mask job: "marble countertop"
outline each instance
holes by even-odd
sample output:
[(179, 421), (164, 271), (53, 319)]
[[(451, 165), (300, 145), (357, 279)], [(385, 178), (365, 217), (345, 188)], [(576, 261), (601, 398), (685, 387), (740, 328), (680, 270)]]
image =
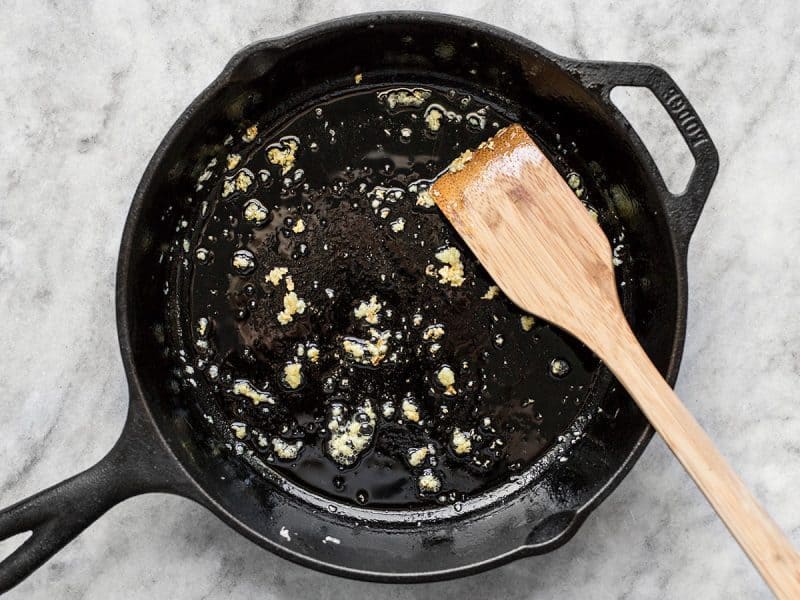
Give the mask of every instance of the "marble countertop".
[[(0, 505), (7, 505), (94, 464), (111, 446), (122, 428), (128, 402), (114, 323), (114, 284), (117, 249), (129, 202), (147, 161), (170, 124), (237, 49), (256, 39), (282, 34), (333, 16), (397, 7), (397, 3), (360, 1), (210, 2), (204, 6), (187, 2), (10, 3), (0, 23), (0, 285)], [(678, 392), (778, 522), (800, 547), (797, 487), (800, 482), (800, 268), (800, 203), (796, 200), (800, 182), (800, 10), (795, 2), (669, 2), (500, 2), (439, 0), (408, 2), (403, 7), (461, 14), (508, 28), (562, 54), (584, 58), (654, 62), (668, 70), (695, 105), (720, 151), (721, 171), (691, 245), (688, 336)], [(8, 598), (215, 598), (219, 597), (304, 598), (507, 598), (580, 597), (601, 598), (768, 597), (767, 588), (660, 440), (655, 439), (623, 484), (595, 511), (572, 541), (558, 551), (454, 582), (415, 586), (384, 586), (336, 579), (296, 566), (257, 548), (194, 503), (170, 495), (144, 495), (117, 506), (10, 594)], [(642, 119), (654, 121), (651, 141), (669, 133), (655, 102), (640, 107)], [(687, 164), (683, 152), (664, 152), (664, 171), (673, 177)], [(11, 549), (0, 543), (0, 556)]]

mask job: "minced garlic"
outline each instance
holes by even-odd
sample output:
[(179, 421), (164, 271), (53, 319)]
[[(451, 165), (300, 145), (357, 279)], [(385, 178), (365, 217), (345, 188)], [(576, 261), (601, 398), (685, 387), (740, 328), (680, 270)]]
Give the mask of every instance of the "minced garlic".
[(464, 266), (461, 260), (460, 251), (453, 247), (448, 247), (435, 254), (435, 258), (446, 265), (437, 270), (440, 278), (439, 283), (448, 284), (454, 287), (461, 286), (464, 281)]
[(431, 325), (426, 328), (423, 333), (423, 339), (427, 341), (428, 340), (437, 340), (443, 336), (445, 332), (445, 330), (443, 326), (439, 324), (434, 324), (436, 325)]
[(320, 351), (318, 347), (314, 346), (309, 346), (305, 354), (312, 363), (317, 363), (319, 359)]
[(368, 340), (352, 337), (343, 338), (342, 345), (343, 350), (347, 353), (356, 361), (363, 364), (369, 364), (376, 366), (383, 362), (389, 350), (389, 340), (392, 332), (388, 331), (379, 332), (374, 329), (370, 329), (370, 337)]
[(292, 389), (296, 389), (303, 383), (302, 366), (300, 363), (293, 362), (284, 366), (284, 370), (283, 379), (285, 384)]
[(446, 364), (439, 368), (436, 374), (438, 382), (445, 388), (445, 394), (449, 395), (453, 395), (457, 392), (454, 387), (455, 381), (455, 374), (451, 368)]
[(245, 191), (249, 188), (253, 181), (252, 174), (246, 170), (242, 169), (238, 174), (235, 179), (235, 189), (238, 191)]
[(422, 447), (420, 448), (410, 448), (409, 450), (408, 461), (411, 466), (414, 467), (418, 466), (423, 463), (428, 454), (428, 447)]
[(292, 228), (293, 233), (301, 233), (306, 230), (306, 226), (304, 220), (301, 218), (297, 220), (297, 221)]
[(367, 344), (367, 350), (370, 355), (370, 363), (374, 366), (376, 366), (384, 360), (389, 349), (388, 340), (390, 336), (390, 331), (385, 331), (379, 334), (375, 330), (371, 330), (372, 339)]
[(426, 109), (423, 118), (428, 130), (434, 133), (439, 131), (445, 118), (447, 122), (461, 122), (463, 118), (462, 115), (454, 111), (448, 110), (443, 106), (438, 104), (431, 104)]
[(265, 280), (269, 282), (274, 286), (278, 286), (281, 280), (288, 272), (288, 268), (282, 267), (275, 267), (270, 270), (270, 272), (265, 276)]
[(290, 443), (278, 437), (272, 438), (272, 444), (275, 455), (284, 460), (292, 460), (297, 458), (299, 452), (303, 445), (303, 442), (298, 440), (294, 443)]
[(232, 266), (236, 272), (242, 275), (246, 275), (250, 273), (254, 270), (256, 265), (255, 258), (250, 251), (242, 249), (243, 250), (238, 250), (233, 254), (231, 262)]
[(554, 377), (561, 378), (566, 376), (570, 372), (571, 368), (570, 364), (565, 360), (561, 358), (553, 358), (550, 363), (550, 372)]
[(237, 154), (227, 154), (227, 170), (233, 170), (237, 167), (241, 160), (241, 155)]
[(407, 89), (402, 88), (378, 93), (378, 99), (386, 104), (391, 111), (397, 107), (420, 107), (430, 95), (430, 91), (421, 88)]
[(467, 163), (473, 158), (473, 154), (471, 150), (467, 149), (458, 157), (451, 162), (448, 168), (449, 172), (455, 173), (463, 170)]
[(499, 287), (495, 285), (491, 285), (480, 299), (489, 300), (494, 299), (498, 295), (500, 291)]
[(520, 317), (521, 326), (524, 331), (530, 331), (533, 327), (535, 323), (535, 318), (531, 315), (524, 315)]
[(383, 305), (382, 303), (378, 302), (376, 295), (372, 295), (368, 303), (362, 301), (358, 307), (354, 309), (354, 314), (356, 318), (363, 319), (368, 323), (373, 325), (378, 323), (379, 319), (379, 313)]
[(202, 317), (197, 320), (196, 330), (198, 337), (205, 337), (208, 329), (209, 321), (206, 317)]
[(221, 194), (222, 198), (225, 198), (232, 194), (236, 190), (236, 186), (235, 182), (231, 179), (226, 179), (223, 183), (222, 190)]
[(359, 456), (369, 445), (373, 438), (376, 421), (376, 417), (369, 400), (365, 400), (363, 404), (357, 408), (356, 414), (346, 422), (341, 405), (335, 405), (331, 407), (328, 426), (331, 436), (326, 445), (326, 450), (329, 456), (336, 462), (344, 466), (349, 466), (355, 463)]
[(257, 136), (258, 132), (258, 128), (255, 124), (246, 129), (245, 133), (242, 137), (242, 140), (247, 143), (254, 141)]
[(418, 193), (416, 200), (416, 205), (421, 206), (425, 208), (431, 208), (435, 206), (435, 202), (433, 197), (429, 190), (423, 190)]
[(307, 306), (304, 300), (297, 296), (296, 292), (292, 291), (285, 294), (283, 301), (284, 306), (284, 310), (277, 314), (277, 319), (280, 324), (284, 325), (292, 321), (295, 314), (303, 314)]
[(408, 420), (416, 423), (420, 421), (421, 417), (417, 403), (411, 398), (404, 398), (401, 407), (404, 417)]
[(424, 118), (426, 124), (429, 130), (433, 132), (437, 132), (441, 127), (441, 120), (444, 115), (442, 111), (435, 107), (431, 106), (426, 112)]
[(432, 469), (426, 469), (423, 474), (418, 480), (418, 484), (421, 492), (430, 493), (437, 493), (441, 488), (441, 482), (439, 478), (434, 475)]
[(471, 452), (472, 446), (471, 439), (472, 435), (471, 432), (465, 432), (456, 427), (451, 434), (451, 447), (456, 454), (462, 455)]
[(294, 166), (296, 159), (296, 154), (299, 144), (297, 140), (290, 138), (283, 138), (279, 143), (268, 146), (267, 157), (270, 163), (280, 166), (282, 169), (282, 175), (287, 174)]
[(244, 220), (255, 225), (260, 225), (266, 222), (269, 216), (269, 212), (262, 203), (255, 199), (251, 199), (246, 202), (243, 211)]
[(360, 360), (364, 358), (366, 351), (366, 343), (361, 340), (358, 340), (350, 338), (345, 338), (342, 343), (343, 349), (355, 359)]
[(232, 394), (245, 397), (251, 400), (256, 406), (263, 402), (270, 404), (274, 404), (274, 399), (269, 393), (259, 390), (249, 381), (244, 379), (241, 379), (234, 382)]

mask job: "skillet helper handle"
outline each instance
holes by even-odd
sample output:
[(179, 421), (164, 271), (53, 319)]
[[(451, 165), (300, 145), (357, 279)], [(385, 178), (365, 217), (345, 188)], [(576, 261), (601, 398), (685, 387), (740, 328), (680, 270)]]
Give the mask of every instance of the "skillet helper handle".
[[(684, 250), (688, 247), (688, 242), (694, 230), (719, 169), (719, 158), (718, 153), (695, 109), (668, 73), (654, 65), (639, 63), (611, 62), (582, 63), (582, 69), (586, 70), (586, 83), (599, 89), (601, 97), (606, 104), (614, 106), (609, 93), (618, 86), (641, 87), (649, 89), (667, 112), (685, 142), (696, 162), (684, 191), (678, 194), (671, 193), (661, 177), (659, 183), (660, 192), (664, 199), (667, 216), (678, 233), (677, 237)], [(618, 119), (629, 134), (637, 135), (625, 118), (616, 113)]]
[(32, 535), (0, 563), (0, 594), (8, 591), (27, 577), (114, 505), (128, 498), (142, 493), (161, 491), (185, 494), (188, 480), (172, 461), (161, 451), (152, 431), (131, 413), (122, 436), (108, 454), (96, 464), (85, 471), (0, 511), (0, 540), (30, 531)]
[(800, 599), (800, 557), (788, 539), (747, 488), (717, 449), (711, 440), (660, 374), (638, 342), (624, 318), (620, 315), (622, 321), (604, 345), (602, 356), (614, 374), (628, 391), (703, 493), (776, 596), (782, 599)]

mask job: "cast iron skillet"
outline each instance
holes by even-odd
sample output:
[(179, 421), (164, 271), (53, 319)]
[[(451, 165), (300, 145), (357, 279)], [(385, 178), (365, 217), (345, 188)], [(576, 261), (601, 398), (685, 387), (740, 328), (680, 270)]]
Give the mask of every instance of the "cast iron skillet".
[[(568, 540), (595, 506), (622, 480), (654, 432), (625, 392), (612, 385), (598, 401), (603, 412), (581, 420), (584, 435), (568, 449), (569, 461), (554, 460), (559, 447), (552, 448), (531, 469), (500, 488), (465, 503), (458, 513), (452, 505), (422, 510), (377, 510), (340, 504), (303, 490), (275, 474), (270, 482), (254, 476), (238, 460), (218, 451), (204, 436), (184, 398), (170, 386), (172, 365), (161, 334), (175, 311), (176, 298), (163, 292), (169, 269), (156, 258), (174, 239), (176, 213), (168, 208), (189, 189), (194, 165), (251, 110), (276, 119), (308, 99), (352, 86), (354, 71), (369, 73), (370, 81), (429, 83), (481, 91), (533, 129), (541, 121), (577, 148), (623, 219), (638, 257), (632, 268), (636, 279), (629, 317), (645, 349), (670, 382), (676, 379), (684, 338), (687, 284), (686, 247), (718, 169), (718, 155), (695, 111), (670, 77), (656, 66), (631, 63), (584, 62), (557, 56), (515, 35), (481, 23), (448, 16), (414, 13), (383, 13), (331, 21), (286, 37), (255, 43), (237, 54), (213, 83), (185, 110), (156, 151), (133, 198), (120, 249), (117, 283), (117, 327), (130, 390), (130, 408), (123, 434), (108, 455), (89, 470), (0, 512), (0, 538), (32, 530), (32, 536), (0, 564), (0, 592), (16, 585), (112, 506), (129, 497), (148, 492), (173, 492), (201, 503), (247, 537), (283, 557), (332, 574), (377, 581), (423, 581), (450, 578), (487, 569), (519, 557), (551, 551)], [(669, 193), (650, 155), (608, 96), (617, 85), (648, 87), (665, 107), (697, 161), (686, 190), (680, 196)], [(475, 41), (483, 51), (466, 52)], [(290, 532), (291, 542), (280, 535), (282, 528)]]

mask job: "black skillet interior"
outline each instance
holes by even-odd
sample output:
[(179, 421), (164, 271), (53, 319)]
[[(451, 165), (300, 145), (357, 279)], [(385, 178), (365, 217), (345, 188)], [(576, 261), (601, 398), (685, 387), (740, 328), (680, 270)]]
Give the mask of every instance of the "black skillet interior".
[[(245, 119), (259, 114), (261, 122), (278, 122), (294, 110), (330, 93), (351, 88), (355, 72), (366, 73), (372, 83), (414, 82), (480, 93), (539, 136), (546, 145), (569, 147), (604, 201), (610, 204), (624, 222), (631, 250), (626, 304), (633, 327), (655, 364), (672, 381), (676, 375), (683, 341), (686, 285), (685, 248), (716, 171), (716, 154), (690, 105), (664, 72), (649, 66), (575, 62), (555, 56), (526, 41), (490, 26), (446, 16), (403, 13), (362, 16), (324, 24), (288, 37), (256, 44), (239, 53), (220, 76), (179, 119), (152, 159), (134, 200), (120, 253), (118, 290), (120, 342), (133, 393), (129, 423), (119, 447), (93, 473), (106, 473), (112, 464), (153, 461), (154, 468), (126, 482), (107, 473), (98, 477), (117, 486), (71, 531), (70, 538), (113, 503), (138, 491), (169, 490), (197, 499), (242, 533), (278, 554), (318, 569), (352, 577), (389, 581), (442, 579), (484, 569), (519, 556), (550, 551), (570, 538), (587, 514), (623, 477), (653, 434), (650, 426), (619, 386), (606, 386), (578, 419), (580, 438), (557, 443), (530, 469), (508, 483), (463, 504), (419, 510), (383, 511), (351, 506), (310, 493), (275, 474), (267, 482), (219, 446), (191, 408), (191, 394), (177, 382), (175, 352), (166, 339), (181, 323), (174, 264), (164, 259), (180, 241), (176, 231), (198, 170), (222, 139)], [(668, 193), (647, 151), (607, 99), (613, 85), (648, 85), (667, 106), (698, 162), (681, 207)], [(29, 572), (56, 550), (42, 550), (21, 566)], [(181, 467), (158, 455), (168, 447)], [(0, 536), (10, 530), (0, 515)], [(151, 419), (159, 434), (148, 434)]]

